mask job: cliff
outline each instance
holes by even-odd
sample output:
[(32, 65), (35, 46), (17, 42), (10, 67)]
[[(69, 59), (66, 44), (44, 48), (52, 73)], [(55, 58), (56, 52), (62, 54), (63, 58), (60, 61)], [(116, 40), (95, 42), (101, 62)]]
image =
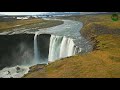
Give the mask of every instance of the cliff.
[(92, 52), (88, 52), (87, 54), (77, 55), (67, 58), (62, 59), (49, 64), (41, 68), (43, 69), (31, 72), (24, 76), (24, 78), (119, 78), (120, 76), (120, 69), (119, 71), (120, 65), (120, 20), (116, 21), (112, 21), (110, 13), (109, 15), (105, 14), (107, 15), (94, 15), (80, 16), (62, 17), (65, 19), (70, 19), (80, 21), (82, 21), (84, 25), (81, 31), (80, 31), (83, 36), (90, 41), (92, 45), (93, 43), (94, 49)]

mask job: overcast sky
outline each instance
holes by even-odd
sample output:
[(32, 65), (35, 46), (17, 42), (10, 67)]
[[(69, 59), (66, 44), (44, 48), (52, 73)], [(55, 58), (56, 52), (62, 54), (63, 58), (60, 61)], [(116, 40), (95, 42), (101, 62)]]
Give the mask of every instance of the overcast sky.
[[(0, 14), (9, 15), (32, 15), (43, 14), (50, 13), (52, 12), (0, 12)], [(80, 12), (81, 16), (82, 14), (86, 14), (99, 13), (97, 12)], [(55, 13), (56, 12), (54, 12), (51, 13)], [(100, 13), (105, 13), (103, 12), (102, 12)], [(72, 13), (74, 13), (73, 11)]]
[(31, 15), (42, 14), (49, 13), (47, 12), (0, 12), (0, 14), (11, 15)]
[[(9, 15), (32, 15), (41, 14), (54, 13), (56, 12), (0, 12), (0, 14)], [(74, 13), (73, 11), (72, 13)]]

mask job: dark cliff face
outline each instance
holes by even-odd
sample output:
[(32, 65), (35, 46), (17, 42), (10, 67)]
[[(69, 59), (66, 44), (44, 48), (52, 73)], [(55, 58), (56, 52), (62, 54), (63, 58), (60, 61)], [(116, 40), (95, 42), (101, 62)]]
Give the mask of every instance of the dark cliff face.
[[(0, 69), (4, 68), (5, 67), (13, 66), (18, 65), (26, 65), (33, 64), (34, 62), (34, 34), (16, 34), (14, 35), (0, 35)], [(50, 36), (52, 35), (46, 34), (40, 34), (42, 35), (38, 35), (37, 38), (38, 46), (38, 50), (40, 53), (41, 60), (48, 60), (49, 48)]]
[(8, 66), (20, 65), (24, 63), (25, 64), (30, 63), (30, 59), (34, 58), (33, 57), (33, 53), (34, 53), (33, 51), (34, 47), (33, 49), (34, 45), (33, 43), (34, 37), (34, 35), (23, 34), (20, 34), (16, 35), (0, 35), (0, 68), (2, 68)]
[(47, 62), (48, 60), (49, 49), (50, 37), (52, 35), (48, 34), (42, 34), (37, 37), (37, 43), (38, 41), (37, 45), (38, 43), (38, 49), (40, 53), (41, 62)]

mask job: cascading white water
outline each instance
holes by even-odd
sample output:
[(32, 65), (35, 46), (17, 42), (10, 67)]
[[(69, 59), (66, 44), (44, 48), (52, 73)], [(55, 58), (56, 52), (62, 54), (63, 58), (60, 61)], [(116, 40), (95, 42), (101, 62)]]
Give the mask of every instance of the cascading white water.
[(74, 55), (78, 52), (74, 51), (76, 50), (75, 45), (73, 41), (73, 39), (65, 37), (64, 35), (64, 37), (60, 36), (51, 35), (50, 40), (49, 52), (48, 61), (51, 62), (56, 61), (54, 60), (58, 59), (70, 56)]
[(82, 48), (81, 48), (77, 46), (75, 46), (74, 49), (74, 54), (81, 53), (82, 52)]
[(40, 61), (40, 55), (38, 50), (37, 39), (38, 31), (36, 34), (35, 32), (34, 41), (34, 60), (35, 64), (38, 64)]
[(64, 35), (62, 42), (61, 41), (60, 54), (60, 58), (67, 57), (67, 56), (71, 56), (75, 53), (73, 53), (74, 49), (74, 43), (72, 39), (68, 38), (67, 39)]
[(48, 61), (52, 62), (53, 61), (59, 58), (60, 49), (60, 45), (63, 38), (63, 37), (51, 35), (50, 39), (49, 52)]

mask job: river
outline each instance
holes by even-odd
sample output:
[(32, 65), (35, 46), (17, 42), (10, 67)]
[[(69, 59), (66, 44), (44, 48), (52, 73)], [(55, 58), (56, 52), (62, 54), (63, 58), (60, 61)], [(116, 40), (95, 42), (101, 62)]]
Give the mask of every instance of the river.
[[(88, 52), (92, 50), (92, 46), (89, 43), (85, 38), (81, 36), (80, 31), (83, 26), (84, 25), (80, 22), (71, 20), (61, 20), (65, 22), (64, 23), (60, 25), (48, 28), (40, 29), (33, 28), (29, 29), (21, 28), (15, 29), (11, 31), (5, 32), (0, 33), (0, 35), (12, 35), (24, 33), (25, 34), (35, 34), (34, 40), (34, 62), (36, 60), (35, 58), (37, 58), (37, 63), (39, 58), (40, 59), (41, 59), (37, 52), (39, 52), (37, 48), (40, 47), (37, 44), (37, 36), (41, 35), (42, 34), (49, 34), (51, 35), (50, 40), (49, 49), (48, 62), (52, 62), (58, 59), (74, 55), (76, 54)], [(14, 67), (10, 67), (4, 68), (4, 69), (0, 71), (0, 77), (4, 78), (8, 77), (8, 78), (12, 77), (15, 78), (19, 78), (23, 76), (23, 75), (29, 71), (28, 67), (32, 65), (26, 66), (26, 67), (22, 65), (18, 66), (17, 65)], [(56, 18), (55, 20), (57, 20)], [(38, 64), (40, 64), (39, 62)]]

